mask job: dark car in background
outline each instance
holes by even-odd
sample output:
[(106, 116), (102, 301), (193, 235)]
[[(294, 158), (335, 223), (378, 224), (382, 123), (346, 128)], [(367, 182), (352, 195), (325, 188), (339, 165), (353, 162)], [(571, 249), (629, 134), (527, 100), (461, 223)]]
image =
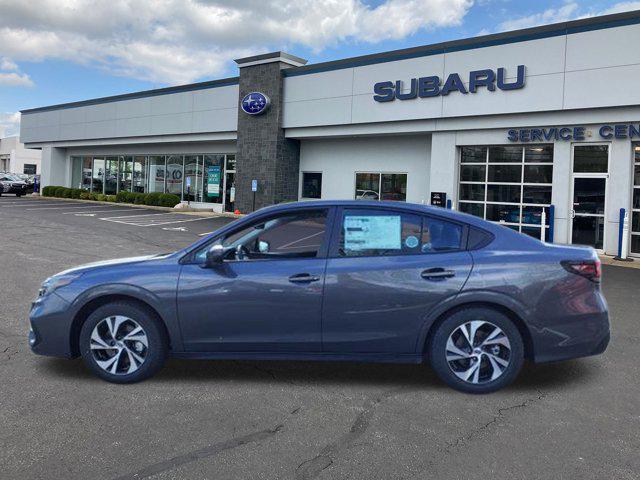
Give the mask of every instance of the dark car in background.
[(196, 359), (319, 360), (429, 364), (446, 384), (465, 392), (486, 393), (503, 387), (515, 379), (526, 358), (536, 363), (563, 360), (602, 353), (609, 343), (608, 309), (600, 288), (600, 263), (593, 248), (550, 245), (479, 218), (441, 208), (402, 203), (355, 200), (293, 203), (263, 209), (225, 226), (197, 243), (175, 253), (94, 263), (65, 271), (45, 280), (31, 309), (29, 342), (34, 353), (65, 357), (82, 356), (88, 368), (101, 378), (116, 383), (130, 383), (148, 378), (160, 369), (168, 355)]
[(0, 195), (5, 194), (14, 194), (18, 197), (28, 194), (28, 187), (27, 183), (18, 177), (12, 174), (4, 173), (0, 173), (0, 185), (2, 186), (1, 190)]

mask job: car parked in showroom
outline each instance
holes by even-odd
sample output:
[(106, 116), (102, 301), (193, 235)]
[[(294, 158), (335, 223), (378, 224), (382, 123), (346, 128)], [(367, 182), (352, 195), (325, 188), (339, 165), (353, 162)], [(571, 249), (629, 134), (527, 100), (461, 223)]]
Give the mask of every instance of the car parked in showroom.
[(168, 355), (196, 359), (304, 360), (416, 363), (429, 363), (444, 382), (464, 392), (485, 393), (504, 387), (515, 379), (525, 359), (541, 363), (603, 353), (610, 341), (607, 305), (600, 289), (600, 263), (593, 248), (551, 245), (478, 218), (442, 208), (394, 202), (353, 200), (294, 203), (265, 208), (227, 225), (189, 247), (173, 253), (93, 263), (62, 272), (44, 281), (31, 309), (29, 342), (34, 353), (65, 357), (82, 356), (88, 368), (103, 379), (118, 383), (138, 382), (158, 372)]
[(27, 194), (27, 183), (19, 178), (11, 174), (6, 173), (2, 173), (0, 176), (0, 185), (2, 185), (2, 190), (0, 193), (0, 195), (5, 194), (14, 194), (18, 197), (20, 197)]

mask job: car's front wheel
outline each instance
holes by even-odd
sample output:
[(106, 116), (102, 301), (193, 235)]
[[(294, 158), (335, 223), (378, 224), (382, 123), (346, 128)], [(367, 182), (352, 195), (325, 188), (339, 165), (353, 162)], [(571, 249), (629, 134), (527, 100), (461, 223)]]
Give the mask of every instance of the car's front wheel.
[(457, 311), (446, 318), (439, 326), (432, 339), (429, 353), (431, 365), (442, 380), (455, 389), (469, 393), (487, 393), (495, 391), (511, 383), (519, 373), (524, 360), (524, 350), (522, 338), (518, 329), (506, 315), (494, 309), (481, 307), (470, 307)]
[(134, 303), (119, 301), (103, 305), (90, 314), (82, 326), (79, 341), (81, 354), (86, 365), (94, 374), (107, 381), (117, 383), (131, 383), (140, 381), (150, 377), (162, 367), (166, 359), (168, 351), (168, 343), (167, 336), (160, 322), (146, 308)]

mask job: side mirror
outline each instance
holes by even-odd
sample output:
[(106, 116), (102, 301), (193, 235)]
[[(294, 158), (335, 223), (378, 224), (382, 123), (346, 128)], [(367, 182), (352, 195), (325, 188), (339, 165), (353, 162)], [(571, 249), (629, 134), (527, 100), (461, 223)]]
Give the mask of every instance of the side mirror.
[(219, 265), (223, 263), (224, 259), (229, 251), (229, 249), (219, 244), (215, 244), (210, 247), (206, 254), (206, 259), (203, 268), (211, 268)]
[(259, 240), (258, 245), (258, 251), (261, 253), (269, 253), (270, 249), (270, 243), (267, 241)]

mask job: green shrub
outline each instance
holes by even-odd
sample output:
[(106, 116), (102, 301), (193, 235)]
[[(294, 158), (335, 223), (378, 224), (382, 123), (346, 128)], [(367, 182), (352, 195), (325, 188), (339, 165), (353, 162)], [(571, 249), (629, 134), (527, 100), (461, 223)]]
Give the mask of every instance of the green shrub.
[(117, 193), (116, 197), (116, 201), (120, 203), (133, 203), (132, 193), (127, 191), (121, 191)]
[(147, 194), (144, 203), (145, 205), (154, 206), (159, 206), (160, 204), (161, 198), (163, 194), (159, 192), (153, 192)]
[(81, 189), (58, 186), (47, 186), (42, 189), (42, 195), (50, 197), (79, 199), (136, 204), (139, 205), (160, 206), (172, 208), (180, 202), (180, 197), (174, 194), (169, 194), (158, 192), (145, 193), (121, 191), (116, 195), (106, 195), (99, 193), (92, 193)]
[(172, 208), (179, 203), (180, 203), (180, 197), (174, 194), (162, 194), (160, 198), (160, 206), (168, 207)]

